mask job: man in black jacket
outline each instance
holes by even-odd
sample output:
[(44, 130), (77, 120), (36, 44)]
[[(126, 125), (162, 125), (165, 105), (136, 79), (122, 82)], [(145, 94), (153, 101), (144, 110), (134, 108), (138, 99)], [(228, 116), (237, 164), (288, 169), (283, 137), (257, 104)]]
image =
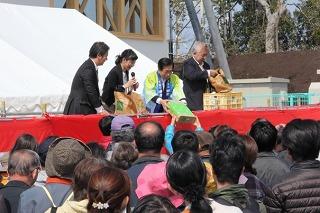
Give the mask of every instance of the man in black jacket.
[(9, 213), (16, 213), (21, 193), (28, 189), (33, 185), (37, 178), (39, 172), (41, 168), (40, 159), (37, 153), (31, 150), (21, 149), (23, 150), (18, 150), (12, 153), (9, 158), (8, 167), (8, 172), (10, 180), (7, 184), (0, 189), (0, 193), (4, 198), (5, 203)]
[(218, 73), (214, 70), (210, 70), (209, 64), (205, 62), (205, 60), (208, 54), (208, 47), (205, 43), (201, 42), (195, 42), (192, 53), (193, 57), (185, 61), (183, 65), (183, 90), (186, 97), (187, 105), (191, 110), (203, 110), (203, 92), (204, 94), (208, 88), (208, 92), (212, 92), (212, 88), (208, 81), (209, 76), (215, 77)]
[(68, 115), (73, 114), (94, 114), (104, 112), (100, 98), (100, 93), (98, 83), (98, 67), (104, 64), (107, 59), (109, 48), (110, 47), (103, 42), (95, 42), (90, 49), (89, 54), (89, 58), (81, 65), (76, 74), (72, 82), (71, 91), (65, 106), (63, 113)]
[(294, 162), (290, 169), (289, 173), (283, 175), (282, 180), (272, 188), (272, 191), (268, 190), (264, 202), (267, 207), (268, 212), (276, 213), (287, 212), (291, 213), (310, 212), (320, 212), (320, 162), (315, 159), (319, 156), (320, 140), (320, 127), (318, 122), (314, 120), (307, 120), (295, 119), (288, 123), (284, 129), (282, 135), (283, 146), (287, 148), (289, 154), (292, 158)]

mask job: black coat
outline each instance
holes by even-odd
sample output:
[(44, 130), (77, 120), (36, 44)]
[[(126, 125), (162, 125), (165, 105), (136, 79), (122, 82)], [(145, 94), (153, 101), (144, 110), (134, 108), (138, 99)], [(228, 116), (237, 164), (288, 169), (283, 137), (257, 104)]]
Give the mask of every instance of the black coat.
[[(208, 83), (207, 78), (208, 80), (208, 72), (206, 71), (202, 71), (197, 62), (192, 58), (191, 58), (187, 60), (186, 60), (183, 65), (183, 90), (186, 97), (187, 105), (188, 106), (190, 110), (203, 110), (203, 94), (206, 90), (207, 88), (211, 88), (211, 87)], [(210, 66), (205, 61), (203, 67), (206, 70), (210, 69)]]
[(16, 213), (18, 209), (18, 205), (20, 198), (20, 194), (26, 190), (30, 188), (30, 186), (20, 181), (9, 181), (6, 186), (1, 187), (0, 190), (0, 194), (3, 195), (8, 212), (15, 213)]
[[(117, 66), (113, 67), (111, 71), (110, 71), (105, 79), (104, 85), (103, 87), (102, 100), (109, 106), (111, 106), (115, 101), (114, 91), (124, 92), (125, 90), (123, 86), (123, 72), (121, 66), (122, 65), (115, 65)], [(125, 71), (126, 75), (127, 75), (127, 79), (130, 79), (128, 78), (129, 76), (128, 71)]]
[(71, 88), (71, 91), (65, 106), (64, 110), (64, 114), (70, 115), (71, 114), (96, 114), (95, 108), (101, 107), (100, 94), (98, 84), (98, 78), (94, 63), (90, 58), (81, 65), (74, 77)]
[(313, 161), (306, 161), (293, 164), (291, 168), (291, 172), (287, 174), (283, 177), (283, 181), (273, 187), (271, 191), (267, 189), (266, 196), (264, 200), (264, 204), (266, 205), (268, 212), (275, 213), (287, 212), (291, 213), (314, 212), (320, 212), (320, 162), (315, 160)]

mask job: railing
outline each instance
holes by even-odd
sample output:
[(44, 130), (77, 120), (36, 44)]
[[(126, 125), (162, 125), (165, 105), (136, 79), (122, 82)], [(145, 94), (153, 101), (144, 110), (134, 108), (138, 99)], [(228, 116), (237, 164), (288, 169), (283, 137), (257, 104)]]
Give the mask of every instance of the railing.
[[(272, 94), (247, 95), (243, 96), (239, 93), (219, 93), (211, 96), (214, 100), (208, 101), (205, 105), (205, 110), (224, 109), (230, 109), (253, 108), (285, 108), (299, 106), (305, 106), (317, 104), (320, 104), (320, 94), (312, 93), (294, 93)], [(52, 105), (51, 103), (42, 103), (33, 105), (31, 108), (29, 107), (30, 112), (27, 112), (26, 107), (27, 106), (23, 106), (18, 109), (8, 106), (5, 102), (0, 100), (0, 117), (14, 116), (19, 115), (39, 115), (44, 114), (48, 112), (51, 114), (61, 114), (63, 111), (57, 111), (51, 112), (50, 108), (51, 109), (59, 108), (63, 108), (64, 103), (62, 102), (56, 105)]]
[(243, 97), (244, 108), (253, 107), (273, 107), (280, 108), (284, 107), (303, 106), (312, 104), (316, 104), (320, 103), (320, 94), (310, 93), (285, 93), (281, 94), (267, 94), (251, 95), (247, 95)]

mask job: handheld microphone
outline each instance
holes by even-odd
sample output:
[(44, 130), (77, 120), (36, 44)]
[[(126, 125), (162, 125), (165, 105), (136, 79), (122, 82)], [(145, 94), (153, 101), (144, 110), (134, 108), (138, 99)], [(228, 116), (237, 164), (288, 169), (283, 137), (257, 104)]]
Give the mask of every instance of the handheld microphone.
[[(131, 72), (131, 77), (134, 78), (135, 78), (135, 72)], [(136, 87), (137, 86), (133, 85), (133, 90), (136, 91)]]

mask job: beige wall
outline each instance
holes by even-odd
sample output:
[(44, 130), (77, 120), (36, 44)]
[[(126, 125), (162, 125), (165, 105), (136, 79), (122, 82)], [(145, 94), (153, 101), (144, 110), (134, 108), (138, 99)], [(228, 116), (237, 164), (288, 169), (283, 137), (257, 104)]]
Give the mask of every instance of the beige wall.
[(37, 6), (49, 6), (49, 1), (47, 0), (0, 0), (0, 3), (5, 3), (18, 4), (22, 5)]

